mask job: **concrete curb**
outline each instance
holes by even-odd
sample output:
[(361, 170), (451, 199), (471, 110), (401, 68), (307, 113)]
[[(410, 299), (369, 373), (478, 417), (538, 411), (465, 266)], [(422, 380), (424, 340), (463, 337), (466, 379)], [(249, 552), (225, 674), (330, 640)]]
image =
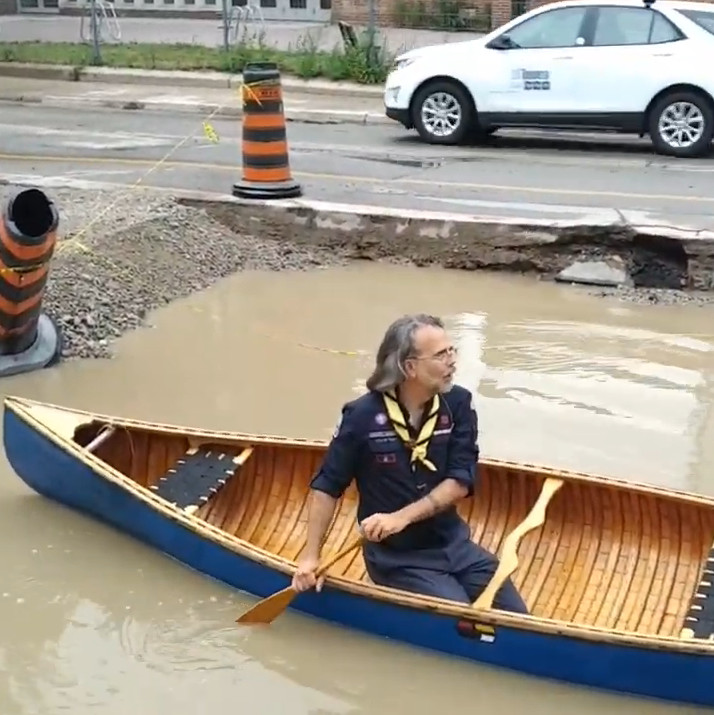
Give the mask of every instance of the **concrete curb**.
[[(41, 104), (47, 107), (64, 108), (91, 107), (110, 108), (128, 111), (148, 111), (199, 114), (203, 116), (225, 117), (242, 118), (242, 107), (234, 105), (223, 106), (215, 103), (173, 102), (146, 100), (120, 100), (81, 96), (71, 97), (50, 96), (40, 97), (33, 95), (12, 94), (4, 95), (0, 91), (0, 102), (31, 104)], [(315, 110), (295, 109), (288, 107), (284, 110), (286, 121), (291, 122), (323, 124), (392, 125), (395, 123), (384, 115), (374, 113), (344, 110), (313, 109)]]
[[(391, 208), (378, 206), (330, 202), (301, 198), (269, 201), (240, 199), (228, 194), (143, 186), (142, 190), (169, 196), (179, 203), (206, 211), (211, 218), (240, 233), (248, 224), (278, 240), (333, 249), (355, 259), (375, 260), (407, 257), (417, 265), (432, 265), (469, 270), (483, 269), (531, 275), (550, 280), (563, 280), (560, 274), (573, 265), (616, 260), (627, 280), (626, 285), (714, 292), (714, 231), (652, 225), (628, 220), (620, 214), (618, 219), (607, 209), (591, 213), (586, 220), (495, 216)], [(93, 191), (133, 191), (127, 184), (91, 181), (62, 177), (17, 176), (0, 182), (47, 188)], [(582, 279), (575, 282), (598, 286), (595, 281)]]
[[(237, 88), (242, 84), (242, 76), (212, 71), (173, 71), (99, 67), (76, 67), (64, 65), (52, 65), (28, 63), (0, 62), (0, 76), (53, 80), (135, 84), (164, 86), (168, 84), (192, 87), (215, 88)], [(323, 80), (304, 80), (289, 76), (281, 76), (281, 82), (284, 90), (306, 94), (376, 98), (382, 98), (384, 89), (380, 86), (371, 86), (345, 82), (335, 82)]]

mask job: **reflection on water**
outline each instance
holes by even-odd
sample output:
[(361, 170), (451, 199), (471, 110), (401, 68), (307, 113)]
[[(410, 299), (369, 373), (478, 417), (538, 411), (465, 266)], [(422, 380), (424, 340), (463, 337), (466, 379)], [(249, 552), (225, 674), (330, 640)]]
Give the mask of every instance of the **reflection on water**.
[[(362, 392), (383, 328), (400, 313), (425, 310), (445, 317), (460, 351), (457, 380), (477, 393), (482, 450), (487, 455), (592, 471), (712, 493), (714, 489), (714, 343), (710, 309), (634, 306), (594, 298), (570, 288), (510, 278), (361, 264), (346, 269), (278, 275), (257, 272), (233, 277), (203, 294), (172, 305), (153, 316), (154, 327), (125, 336), (113, 361), (62, 364), (59, 369), (5, 379), (5, 392), (133, 417), (218, 428), (328, 438), (344, 401)], [(269, 629), (237, 629), (232, 621), (250, 599), (187, 569), (114, 530), (30, 494), (4, 463), (0, 476), (0, 536), (6, 545), (0, 600), (0, 714), (7, 715), (70, 713), (195, 715), (226, 708), (251, 714), (390, 713), (399, 707), (412, 713), (472, 711), (475, 704), (509, 713), (549, 714), (561, 710), (636, 714), (643, 705), (634, 699), (601, 694), (447, 659), (287, 613)], [(689, 712), (695, 709), (647, 703), (647, 713)]]

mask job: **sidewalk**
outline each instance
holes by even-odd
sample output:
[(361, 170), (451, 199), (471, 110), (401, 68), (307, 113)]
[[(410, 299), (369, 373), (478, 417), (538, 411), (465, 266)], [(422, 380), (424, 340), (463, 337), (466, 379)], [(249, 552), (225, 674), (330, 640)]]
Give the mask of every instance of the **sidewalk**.
[[(240, 79), (232, 86), (222, 86), (177, 86), (155, 80), (155, 84), (99, 81), (80, 82), (57, 79), (30, 79), (23, 77), (0, 76), (0, 102), (17, 102), (54, 107), (104, 107), (128, 110), (148, 109), (158, 111), (183, 112), (217, 116), (240, 117), (242, 109), (238, 86)], [(326, 93), (318, 84), (316, 93), (310, 83), (294, 80), (284, 84), (285, 115), (287, 120), (320, 123), (377, 124), (394, 124), (384, 114), (380, 90), (378, 96), (358, 95), (349, 86)], [(7, 65), (0, 65), (0, 74)]]
[[(212, 47), (223, 46), (222, 20), (218, 14), (215, 19), (153, 18), (141, 18), (123, 17), (119, 19), (122, 43), (186, 43)], [(79, 42), (80, 17), (38, 15), (34, 16), (0, 16), (0, 42), (36, 41), (47, 42)], [(281, 50), (293, 49), (307, 38), (321, 50), (330, 51), (336, 46), (343, 46), (338, 26), (308, 22), (265, 21), (263, 43)], [(435, 31), (385, 27), (379, 27), (378, 42), (386, 44), (388, 51), (394, 54), (421, 46), (474, 39), (483, 33)], [(258, 30), (258, 25), (251, 25), (250, 33)], [(363, 28), (355, 25), (355, 31), (360, 32)]]

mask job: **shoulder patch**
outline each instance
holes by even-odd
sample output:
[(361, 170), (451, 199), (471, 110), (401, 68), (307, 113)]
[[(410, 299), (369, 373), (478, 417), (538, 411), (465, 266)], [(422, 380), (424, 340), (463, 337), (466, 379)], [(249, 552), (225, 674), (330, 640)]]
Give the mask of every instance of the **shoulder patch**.
[(343, 419), (343, 414), (341, 413), (338, 419), (333, 432), (332, 436), (333, 439), (337, 437), (340, 431)]

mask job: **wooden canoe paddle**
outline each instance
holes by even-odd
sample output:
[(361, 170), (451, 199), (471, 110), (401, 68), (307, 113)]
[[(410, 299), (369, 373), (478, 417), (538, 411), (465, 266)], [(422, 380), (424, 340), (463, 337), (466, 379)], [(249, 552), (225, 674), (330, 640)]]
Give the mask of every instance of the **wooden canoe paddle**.
[[(298, 593), (291, 585), (290, 586), (260, 601), (236, 619), (236, 623), (269, 624), (284, 612)], [(316, 578), (322, 576), (333, 564), (358, 547), (359, 547), (364, 538), (360, 535), (351, 542), (346, 547), (330, 558), (316, 570)]]

